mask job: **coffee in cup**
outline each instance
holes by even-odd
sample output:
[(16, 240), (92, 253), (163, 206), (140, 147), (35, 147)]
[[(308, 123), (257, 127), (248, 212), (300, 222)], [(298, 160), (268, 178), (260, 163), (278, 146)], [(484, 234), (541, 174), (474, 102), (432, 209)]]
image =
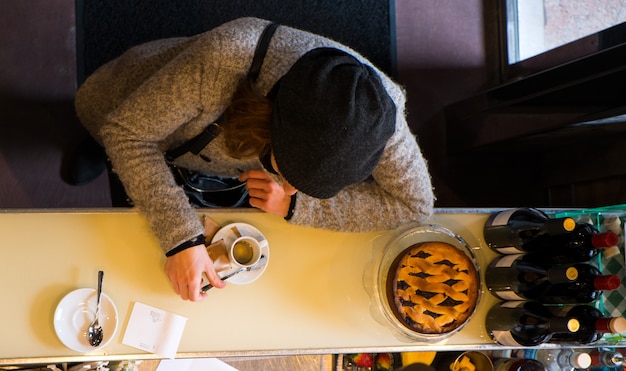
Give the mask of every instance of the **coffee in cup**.
[(247, 267), (254, 266), (260, 259), (262, 254), (261, 250), (266, 247), (268, 244), (266, 239), (259, 241), (255, 238), (250, 236), (243, 236), (236, 239), (231, 245), (229, 249), (229, 259), (233, 265), (241, 267)]

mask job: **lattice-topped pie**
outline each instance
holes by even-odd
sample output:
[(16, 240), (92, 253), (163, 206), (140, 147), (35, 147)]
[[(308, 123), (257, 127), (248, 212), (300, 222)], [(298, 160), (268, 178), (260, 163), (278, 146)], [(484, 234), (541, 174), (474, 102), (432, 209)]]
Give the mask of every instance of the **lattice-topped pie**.
[(476, 269), (471, 259), (460, 250), (449, 244), (441, 242), (426, 242), (413, 245), (401, 253), (391, 266), (387, 282), (388, 300), (397, 318), (411, 330), (424, 334), (441, 334), (449, 332), (457, 328), (466, 321), (473, 312), (477, 302), (479, 282)]

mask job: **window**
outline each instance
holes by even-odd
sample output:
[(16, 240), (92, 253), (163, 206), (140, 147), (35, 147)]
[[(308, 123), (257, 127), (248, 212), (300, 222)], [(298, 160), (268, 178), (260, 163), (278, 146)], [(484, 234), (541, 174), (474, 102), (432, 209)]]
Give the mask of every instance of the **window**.
[(626, 21), (626, 1), (620, 0), (506, 0), (506, 22), (508, 63), (513, 64), (527, 59), (564, 45), (597, 33)]

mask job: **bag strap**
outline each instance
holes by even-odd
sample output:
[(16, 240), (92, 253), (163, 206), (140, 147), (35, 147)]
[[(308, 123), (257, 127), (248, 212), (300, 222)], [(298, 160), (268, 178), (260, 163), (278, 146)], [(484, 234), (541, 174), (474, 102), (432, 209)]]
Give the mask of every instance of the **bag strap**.
[(167, 161), (171, 162), (188, 152), (198, 155), (200, 151), (214, 139), (218, 136), (221, 131), (221, 127), (216, 123), (212, 123), (204, 129), (201, 133), (179, 146), (171, 150), (165, 152), (165, 157)]
[[(198, 155), (204, 147), (219, 135), (221, 128), (218, 123), (222, 121), (222, 115), (215, 122), (210, 124), (200, 133), (193, 138), (172, 150), (166, 151), (165, 156), (166, 160), (171, 162), (188, 152)], [(259, 76), (260, 70), (272, 37), (279, 25), (276, 23), (271, 23), (266, 26), (261, 35), (257, 44), (252, 62), (247, 75), (247, 79), (256, 82)]]
[(265, 57), (272, 37), (279, 25), (280, 24), (275, 23), (271, 23), (266, 26), (261, 35), (255, 51), (252, 63), (248, 72), (247, 78), (253, 82), (256, 82), (258, 79), (261, 67)]

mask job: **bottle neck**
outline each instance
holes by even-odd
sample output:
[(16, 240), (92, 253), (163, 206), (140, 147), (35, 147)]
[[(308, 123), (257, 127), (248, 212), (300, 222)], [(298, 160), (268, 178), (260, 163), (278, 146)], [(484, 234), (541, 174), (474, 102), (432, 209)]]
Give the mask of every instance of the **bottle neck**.
[(544, 228), (545, 233), (549, 235), (557, 235), (567, 233), (573, 231), (576, 226), (575, 222), (572, 218), (567, 217), (563, 218), (549, 219), (545, 221)]
[(579, 330), (580, 326), (580, 322), (576, 318), (566, 317), (551, 317), (548, 322), (548, 326), (551, 332), (556, 333), (575, 333)]
[(626, 332), (626, 319), (622, 317), (605, 317), (596, 319), (595, 324), (596, 331), (604, 333), (621, 333)]
[(592, 358), (591, 366), (620, 366), (623, 364), (624, 358), (622, 354), (618, 352), (608, 351), (602, 351), (596, 350), (591, 353), (591, 360)]
[(568, 362), (567, 366), (580, 369), (585, 369), (591, 366), (592, 361), (591, 357), (588, 353), (580, 352), (572, 352), (568, 358)]
[(596, 276), (593, 281), (594, 288), (597, 290), (615, 290), (619, 288), (621, 284), (621, 279), (616, 275), (603, 275), (599, 276)]
[(553, 283), (564, 283), (571, 282), (575, 281), (578, 277), (578, 271), (575, 266), (563, 265), (557, 265), (552, 267), (551, 267), (546, 271), (546, 275), (548, 280)]
[(611, 329), (610, 323), (612, 318), (600, 318), (596, 320), (595, 325), (596, 330), (604, 333), (608, 333), (612, 332)]
[(616, 233), (610, 232), (605, 232), (601, 233), (597, 233), (591, 236), (591, 242), (592, 246), (599, 249), (604, 248), (611, 247), (617, 245), (619, 239)]

